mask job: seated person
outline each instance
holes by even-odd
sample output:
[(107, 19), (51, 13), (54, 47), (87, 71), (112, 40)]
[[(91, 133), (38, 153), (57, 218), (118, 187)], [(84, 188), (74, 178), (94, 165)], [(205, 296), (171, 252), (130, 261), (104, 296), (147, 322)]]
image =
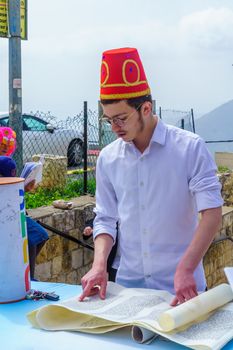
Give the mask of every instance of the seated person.
[[(49, 238), (46, 230), (40, 225), (26, 214), (26, 220), (28, 240), (29, 255), (30, 273), (31, 279), (34, 280), (34, 275), (36, 258), (39, 253), (47, 240)], [(16, 164), (14, 160), (9, 157), (4, 156), (0, 156), (0, 176), (5, 177), (14, 177), (16, 174)], [(31, 181), (26, 187), (25, 185), (25, 192), (29, 192), (33, 190), (35, 186), (35, 181)]]
[[(35, 268), (36, 258), (40, 252), (43, 247), (45, 243), (49, 238), (47, 231), (38, 223), (27, 215), (26, 216), (26, 221), (28, 237), (29, 254), (30, 268), (30, 275), (32, 280), (34, 280), (34, 276)], [(25, 186), (25, 192), (32, 192), (35, 188), (35, 179)]]

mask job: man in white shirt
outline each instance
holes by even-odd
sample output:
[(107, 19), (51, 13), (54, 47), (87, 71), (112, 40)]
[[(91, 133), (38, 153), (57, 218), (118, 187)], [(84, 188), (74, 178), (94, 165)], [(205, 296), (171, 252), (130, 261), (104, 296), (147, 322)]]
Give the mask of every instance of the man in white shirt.
[[(121, 257), (116, 282), (128, 287), (141, 287), (167, 290), (175, 294), (171, 305), (176, 305), (192, 298), (205, 289), (206, 285), (202, 262), (203, 257), (221, 224), (221, 211), (222, 201), (219, 182), (216, 176), (216, 166), (203, 141), (198, 135), (165, 124), (152, 113), (152, 100), (148, 83), (137, 50), (132, 48), (125, 48), (107, 51), (103, 53), (101, 73), (101, 101), (104, 113), (103, 119), (111, 123), (112, 129), (117, 135), (118, 139), (103, 149), (98, 157), (96, 176), (96, 217), (94, 223), (95, 255), (92, 268), (82, 279), (83, 292), (79, 299), (81, 301), (87, 296), (99, 293), (100, 298), (104, 299), (106, 295), (107, 278), (106, 269), (107, 258), (115, 239), (115, 221), (121, 221), (121, 232), (120, 247)], [(202, 214), (198, 223), (198, 213)]]

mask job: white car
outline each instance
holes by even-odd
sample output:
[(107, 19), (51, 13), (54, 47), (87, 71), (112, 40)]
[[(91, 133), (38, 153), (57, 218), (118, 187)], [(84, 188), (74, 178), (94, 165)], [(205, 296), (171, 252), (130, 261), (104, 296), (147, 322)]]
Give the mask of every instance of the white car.
[[(71, 166), (79, 165), (82, 163), (83, 155), (83, 135), (77, 130), (68, 128), (56, 127), (44, 120), (36, 116), (28, 114), (22, 114), (23, 126), (23, 162), (31, 161), (32, 155), (37, 154), (50, 154), (54, 155), (67, 156), (68, 160), (68, 165)], [(9, 115), (5, 113), (0, 113), (0, 126), (9, 126)]]

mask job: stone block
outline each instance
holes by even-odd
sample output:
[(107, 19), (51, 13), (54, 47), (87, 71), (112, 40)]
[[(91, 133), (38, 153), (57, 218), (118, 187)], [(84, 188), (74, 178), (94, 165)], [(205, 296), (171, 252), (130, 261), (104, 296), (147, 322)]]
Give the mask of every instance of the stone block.
[(58, 282), (58, 280), (57, 276), (52, 276), (49, 280), (50, 282), (54, 282), (54, 283)]
[(52, 261), (52, 276), (54, 276), (55, 274), (55, 276), (59, 275), (62, 271), (62, 256), (59, 256), (55, 257)]
[(225, 228), (229, 227), (232, 223), (232, 219), (230, 213), (227, 213), (223, 215), (222, 218), (222, 227)]
[(75, 221), (75, 211), (71, 210), (67, 211), (66, 210), (65, 217), (65, 231), (67, 232), (74, 229), (76, 227), (75, 224), (76, 224)]
[(53, 223), (53, 227), (63, 232), (65, 232), (66, 228), (66, 212), (64, 211), (60, 211), (62, 212), (54, 213), (52, 216)]
[(72, 258), (72, 269), (76, 269), (75, 270), (83, 266), (83, 249), (78, 249), (74, 251), (73, 250), (71, 254)]
[(70, 253), (67, 253), (63, 256), (62, 261), (62, 271), (67, 273), (67, 272), (71, 271), (72, 267), (72, 258)]
[(62, 239), (58, 236), (54, 236), (50, 238), (46, 243), (47, 256), (48, 260), (52, 260), (53, 258), (57, 256), (61, 256), (63, 252), (62, 245)]
[(87, 205), (84, 207), (84, 211), (85, 221), (88, 221), (94, 219), (95, 215), (93, 211), (94, 207), (95, 207), (94, 204), (89, 204), (91, 205)]
[(224, 237), (226, 237), (226, 228), (222, 228), (220, 232), (221, 234), (222, 239)]
[(88, 264), (90, 265), (87, 265), (78, 269), (77, 272), (77, 283), (80, 284), (81, 282), (81, 278), (91, 269), (92, 265), (93, 264)]
[(40, 221), (50, 226), (53, 226), (53, 222), (51, 214), (50, 216), (47, 216), (40, 219)]
[(73, 211), (75, 211), (75, 226), (77, 229), (78, 227), (80, 231), (83, 232), (85, 225), (85, 215), (83, 210), (78, 208), (77, 208)]
[(77, 271), (70, 271), (72, 272), (68, 273), (66, 280), (66, 283), (71, 284), (78, 284), (78, 278)]
[[(75, 229), (69, 231), (69, 235), (70, 235), (75, 238), (81, 240), (83, 240), (83, 231), (79, 231), (81, 230), (79, 228), (75, 228)], [(77, 244), (78, 243), (72, 242), (76, 244), (76, 245), (76, 249), (78, 245)]]
[(85, 249), (84, 252), (84, 266), (89, 265), (87, 264), (93, 263), (94, 253), (94, 252), (88, 249)]
[[(42, 182), (40, 183), (40, 187), (47, 188), (51, 188), (62, 187), (66, 184), (67, 168), (67, 157), (54, 155), (45, 154), (44, 156), (43, 154), (44, 162), (43, 167)], [(32, 157), (33, 161), (39, 161), (41, 155), (35, 155)]]
[(59, 283), (66, 283), (67, 275), (66, 273), (62, 273), (60, 274), (57, 276), (56, 276), (58, 284)]
[(63, 238), (61, 239), (62, 243), (62, 251), (64, 253), (62, 253), (64, 257), (68, 252), (69, 254), (70, 249), (69, 251), (69, 246), (71, 241), (70, 241), (67, 239)]
[(48, 261), (47, 250), (47, 245), (49, 241), (47, 241), (41, 250), (36, 259), (36, 263), (39, 264), (43, 263), (47, 261)]
[(35, 271), (35, 278), (40, 280), (43, 281), (49, 280), (52, 276), (51, 272), (51, 268), (52, 264), (51, 261), (48, 261), (48, 262), (37, 265), (36, 264)]
[(73, 251), (79, 248), (81, 246), (78, 244), (74, 242), (70, 241), (69, 240), (69, 245), (68, 249), (69, 251)]
[(63, 211), (61, 210), (60, 212), (56, 213), (53, 214), (53, 227), (61, 231), (66, 233), (71, 230), (75, 228), (75, 211), (72, 210), (68, 211)]

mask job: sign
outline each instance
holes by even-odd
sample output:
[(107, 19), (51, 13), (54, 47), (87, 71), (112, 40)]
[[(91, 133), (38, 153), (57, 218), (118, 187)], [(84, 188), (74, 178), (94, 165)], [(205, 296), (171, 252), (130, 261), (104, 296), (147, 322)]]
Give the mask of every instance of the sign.
[(21, 39), (27, 40), (27, 0), (21, 0), (20, 3), (20, 13), (21, 31)]
[(8, 37), (8, 19), (7, 4), (7, 0), (0, 0), (0, 37)]
[[(8, 29), (8, 23), (9, 19), (8, 12), (8, 1), (10, 0), (0, 0), (0, 37), (7, 37), (7, 39), (10, 35)], [(20, 0), (20, 17), (21, 35), (21, 39), (27, 40), (27, 0)]]
[(21, 89), (21, 79), (13, 79), (13, 89)]

